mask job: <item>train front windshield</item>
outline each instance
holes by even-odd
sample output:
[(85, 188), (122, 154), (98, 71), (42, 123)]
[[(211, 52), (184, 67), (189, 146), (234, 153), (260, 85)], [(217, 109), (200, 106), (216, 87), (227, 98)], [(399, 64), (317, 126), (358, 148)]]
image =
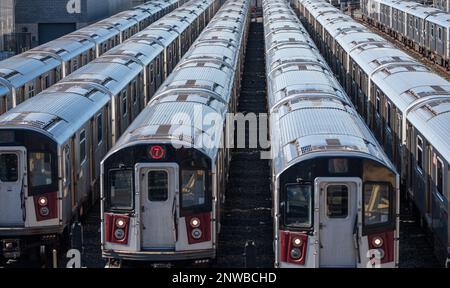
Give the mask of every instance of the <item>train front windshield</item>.
[(285, 221), (285, 225), (287, 226), (299, 228), (310, 228), (312, 225), (312, 206), (313, 208), (312, 199), (313, 187), (309, 184), (296, 184), (292, 185), (288, 185), (286, 188)]

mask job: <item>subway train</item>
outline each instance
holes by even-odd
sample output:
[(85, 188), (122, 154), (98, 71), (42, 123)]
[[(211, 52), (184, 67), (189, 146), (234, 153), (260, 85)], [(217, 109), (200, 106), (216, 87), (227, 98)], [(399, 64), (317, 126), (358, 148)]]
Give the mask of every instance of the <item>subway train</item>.
[(296, 0), (294, 5), (309, 29), (321, 51), (358, 109), (393, 163), (401, 174), (402, 191), (410, 199), (424, 224), (432, 232), (435, 252), (440, 262), (448, 264), (450, 257), (449, 216), (448, 212), (450, 188), (449, 182), (450, 174), (450, 83), (378, 35), (369, 30), (324, 1)]
[(122, 43), (136, 33), (143, 30), (149, 25), (174, 9), (184, 4), (187, 0), (153, 0), (146, 3), (115, 15), (37, 47), (23, 53), (0, 62), (0, 115), (24, 101), (34, 96), (62, 79), (74, 71), (92, 61), (112, 48)]
[(224, 146), (229, 140), (230, 135), (227, 131), (227, 114), (235, 111), (239, 91), (250, 18), (250, 0), (228, 0), (220, 10), (164, 83), (144, 110), (125, 132), (101, 163), (101, 242), (103, 257), (107, 259), (109, 267), (118, 266), (128, 261), (138, 261), (158, 265), (173, 265), (177, 263), (205, 263), (215, 258), (218, 245), (218, 234), (220, 230), (220, 212), (223, 201), (230, 157), (229, 150)]
[(270, 113), (271, 159), (273, 202), (275, 267), (288, 268), (351, 267), (357, 268), (370, 267), (397, 267), (399, 254), (399, 177), (395, 168), (355, 108), (289, 4), (284, 0), (263, 0), (268, 106)]
[(148, 102), (173, 68), (220, 7), (220, 0), (192, 0), (151, 25), (116, 47), (71, 74), (61, 81), (0, 116), (0, 258), (15, 258), (37, 247), (43, 251), (50, 247), (56, 247), (67, 238), (68, 229), (99, 196), (100, 161)]
[(361, 8), (364, 18), (367, 22), (402, 42), (407, 46), (432, 60), (438, 64), (449, 69), (450, 53), (449, 38), (450, 40), (450, 14), (443, 10), (435, 8), (415, 2), (395, 0), (362, 0)]

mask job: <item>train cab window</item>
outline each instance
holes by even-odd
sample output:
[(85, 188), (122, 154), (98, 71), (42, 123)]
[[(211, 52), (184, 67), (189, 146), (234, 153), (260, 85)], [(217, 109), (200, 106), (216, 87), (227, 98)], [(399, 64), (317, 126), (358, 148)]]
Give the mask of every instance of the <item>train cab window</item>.
[(363, 202), (364, 202), (363, 208), (364, 210), (364, 224), (365, 226), (385, 224), (390, 222), (391, 214), (390, 212), (392, 203), (391, 202), (391, 191), (389, 183), (365, 183), (364, 186)]
[(168, 179), (168, 175), (167, 171), (162, 170), (160, 171), (150, 171), (147, 176), (148, 184), (148, 197), (149, 201), (157, 202), (158, 201), (167, 201), (169, 192)]
[(29, 176), (30, 186), (34, 188), (42, 186), (52, 185), (52, 158), (50, 153), (42, 152), (31, 152), (27, 155), (29, 156), (28, 162)]
[(0, 181), (3, 182), (15, 182), (17, 181), (19, 176), (18, 173), (19, 169), (18, 162), (18, 157), (16, 154), (12, 153), (8, 153), (6, 154), (0, 154)]
[(110, 209), (132, 209), (133, 205), (133, 198), (134, 194), (133, 183), (133, 173), (132, 169), (121, 169), (119, 170), (111, 170), (109, 174), (110, 185), (109, 206)]
[(182, 179), (181, 196), (181, 204), (182, 208), (191, 208), (197, 206), (204, 205), (206, 202), (206, 170), (189, 170), (183, 169), (181, 175)]
[(70, 183), (71, 164), (70, 157), (70, 148), (68, 147), (67, 146), (64, 150), (64, 177), (63, 181), (66, 186)]
[(83, 163), (86, 159), (86, 131), (84, 130), (80, 132), (79, 150), (80, 156), (80, 165), (84, 164)]
[(417, 137), (417, 144), (416, 155), (417, 167), (421, 170), (419, 171), (423, 171), (423, 150), (424, 150), (423, 146), (423, 142), (421, 137)]
[(348, 203), (349, 193), (347, 185), (331, 185), (327, 187), (326, 202), (326, 212), (328, 218), (346, 218), (348, 215)]
[(295, 184), (291, 185), (286, 185), (286, 203), (281, 204), (285, 206), (284, 221), (286, 226), (296, 227), (303, 228), (310, 228), (312, 225), (312, 210), (313, 206), (312, 199), (312, 186), (304, 184)]
[(441, 195), (445, 194), (444, 193), (444, 165), (442, 160), (438, 157), (437, 156), (436, 175), (436, 182), (437, 192)]
[(100, 145), (103, 139), (103, 126), (102, 122), (103, 122), (102, 114), (99, 114), (97, 117), (96, 121), (97, 129), (97, 144)]

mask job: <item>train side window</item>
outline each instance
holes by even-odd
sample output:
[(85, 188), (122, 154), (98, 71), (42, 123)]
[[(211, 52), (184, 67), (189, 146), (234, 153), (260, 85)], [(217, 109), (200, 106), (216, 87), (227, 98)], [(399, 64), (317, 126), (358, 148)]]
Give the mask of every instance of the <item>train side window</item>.
[(440, 26), (438, 29), (438, 40), (441, 41), (442, 39), (442, 29)]
[(434, 37), (434, 24), (431, 24), (431, 35), (433, 39)]
[(155, 75), (154, 74), (154, 68), (152, 63), (150, 66), (150, 83), (153, 84), (154, 82)]
[(417, 140), (416, 158), (418, 169), (419, 167), (420, 171), (423, 171), (423, 141), (421, 137), (419, 136), (418, 135)]
[(49, 75), (44, 75), (46, 76), (43, 76), (41, 83), (42, 90), (44, 90), (50, 86)]
[(6, 154), (0, 154), (0, 181), (3, 182), (15, 182), (17, 181), (19, 177), (18, 172), (19, 174), (19, 169), (18, 156), (15, 154), (10, 153)]
[(204, 205), (206, 202), (206, 174), (205, 170), (191, 170), (183, 169), (181, 175), (182, 179), (181, 196), (181, 204), (182, 208), (191, 208), (197, 206)]
[(34, 84), (31, 84), (29, 85), (28, 86), (27, 99), (32, 97), (35, 96), (35, 89)]
[(385, 224), (391, 221), (391, 206), (393, 205), (392, 200), (390, 185), (387, 183), (365, 183), (364, 186), (363, 200), (364, 204), (363, 206), (364, 212), (363, 210), (364, 226)]
[(381, 107), (381, 102), (378, 90), (377, 92), (376, 101), (376, 111), (377, 115), (380, 115)]
[(386, 121), (388, 129), (389, 128), (391, 128), (391, 112), (392, 106), (390, 102), (387, 102)]
[(444, 193), (444, 165), (442, 160), (438, 157), (437, 156), (436, 175), (436, 182), (437, 190), (440, 195), (443, 195)]
[(80, 166), (83, 164), (86, 159), (86, 131), (84, 130), (83, 129), (80, 133), (79, 149), (80, 153)]
[(156, 62), (156, 74), (159, 75), (160, 75), (160, 59), (161, 58), (157, 57)]
[(69, 147), (66, 147), (64, 150), (64, 179), (63, 181), (65, 186), (67, 186), (70, 182), (70, 166), (71, 168), (70, 161), (70, 151)]
[(136, 104), (137, 100), (137, 85), (136, 81), (137, 80), (133, 81), (131, 87), (131, 91), (133, 102), (133, 104)]
[(103, 121), (102, 114), (99, 114), (97, 117), (96, 121), (97, 129), (97, 143), (99, 146), (102, 142), (103, 138)]
[(122, 115), (125, 117), (127, 114), (127, 94), (125, 90), (124, 92), (123, 90), (121, 99), (122, 103)]
[(168, 176), (169, 178), (167, 171), (162, 170), (160, 171), (150, 171), (147, 176), (148, 182), (148, 197), (149, 201), (158, 202), (163, 202), (168, 200), (169, 189)]
[(313, 192), (312, 185), (308, 184), (291, 184), (286, 186), (286, 203), (280, 203), (285, 206), (284, 211), (284, 221), (286, 226), (296, 227), (303, 228), (310, 228), (312, 225), (312, 217), (313, 201), (312, 203)]

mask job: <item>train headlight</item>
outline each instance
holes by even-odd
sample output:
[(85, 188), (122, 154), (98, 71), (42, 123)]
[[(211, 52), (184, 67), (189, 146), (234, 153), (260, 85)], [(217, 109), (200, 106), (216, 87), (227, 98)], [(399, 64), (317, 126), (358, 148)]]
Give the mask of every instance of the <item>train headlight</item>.
[(41, 216), (45, 216), (44, 217), (49, 215), (49, 211), (50, 212), (48, 207), (44, 206), (45, 207), (41, 207), (39, 210), (39, 214), (40, 212)]
[(125, 232), (124, 230), (119, 228), (120, 229), (116, 229), (114, 232), (114, 237), (118, 240), (123, 240), (125, 237)]
[(292, 242), (293, 246), (296, 247), (301, 247), (303, 243), (303, 240), (300, 238), (294, 238)]
[(192, 230), (191, 234), (193, 238), (197, 240), (201, 238), (202, 236), (202, 231), (198, 228), (196, 228)]
[(383, 246), (384, 242), (382, 238), (378, 236), (374, 237), (372, 240), (372, 244), (375, 248), (379, 248)]
[(118, 218), (120, 219), (117, 219), (115, 223), (116, 223), (116, 227), (122, 229), (126, 226), (126, 221), (124, 219)]
[(292, 248), (290, 252), (290, 256), (293, 260), (297, 260), (301, 259), (302, 255), (302, 253), (300, 249), (298, 248)]
[(190, 220), (190, 224), (192, 228), (197, 228), (199, 227), (201, 223), (199, 219), (197, 218), (193, 218)]
[(38, 204), (41, 206), (47, 206), (48, 202), (48, 198), (44, 196), (40, 197), (38, 199)]

